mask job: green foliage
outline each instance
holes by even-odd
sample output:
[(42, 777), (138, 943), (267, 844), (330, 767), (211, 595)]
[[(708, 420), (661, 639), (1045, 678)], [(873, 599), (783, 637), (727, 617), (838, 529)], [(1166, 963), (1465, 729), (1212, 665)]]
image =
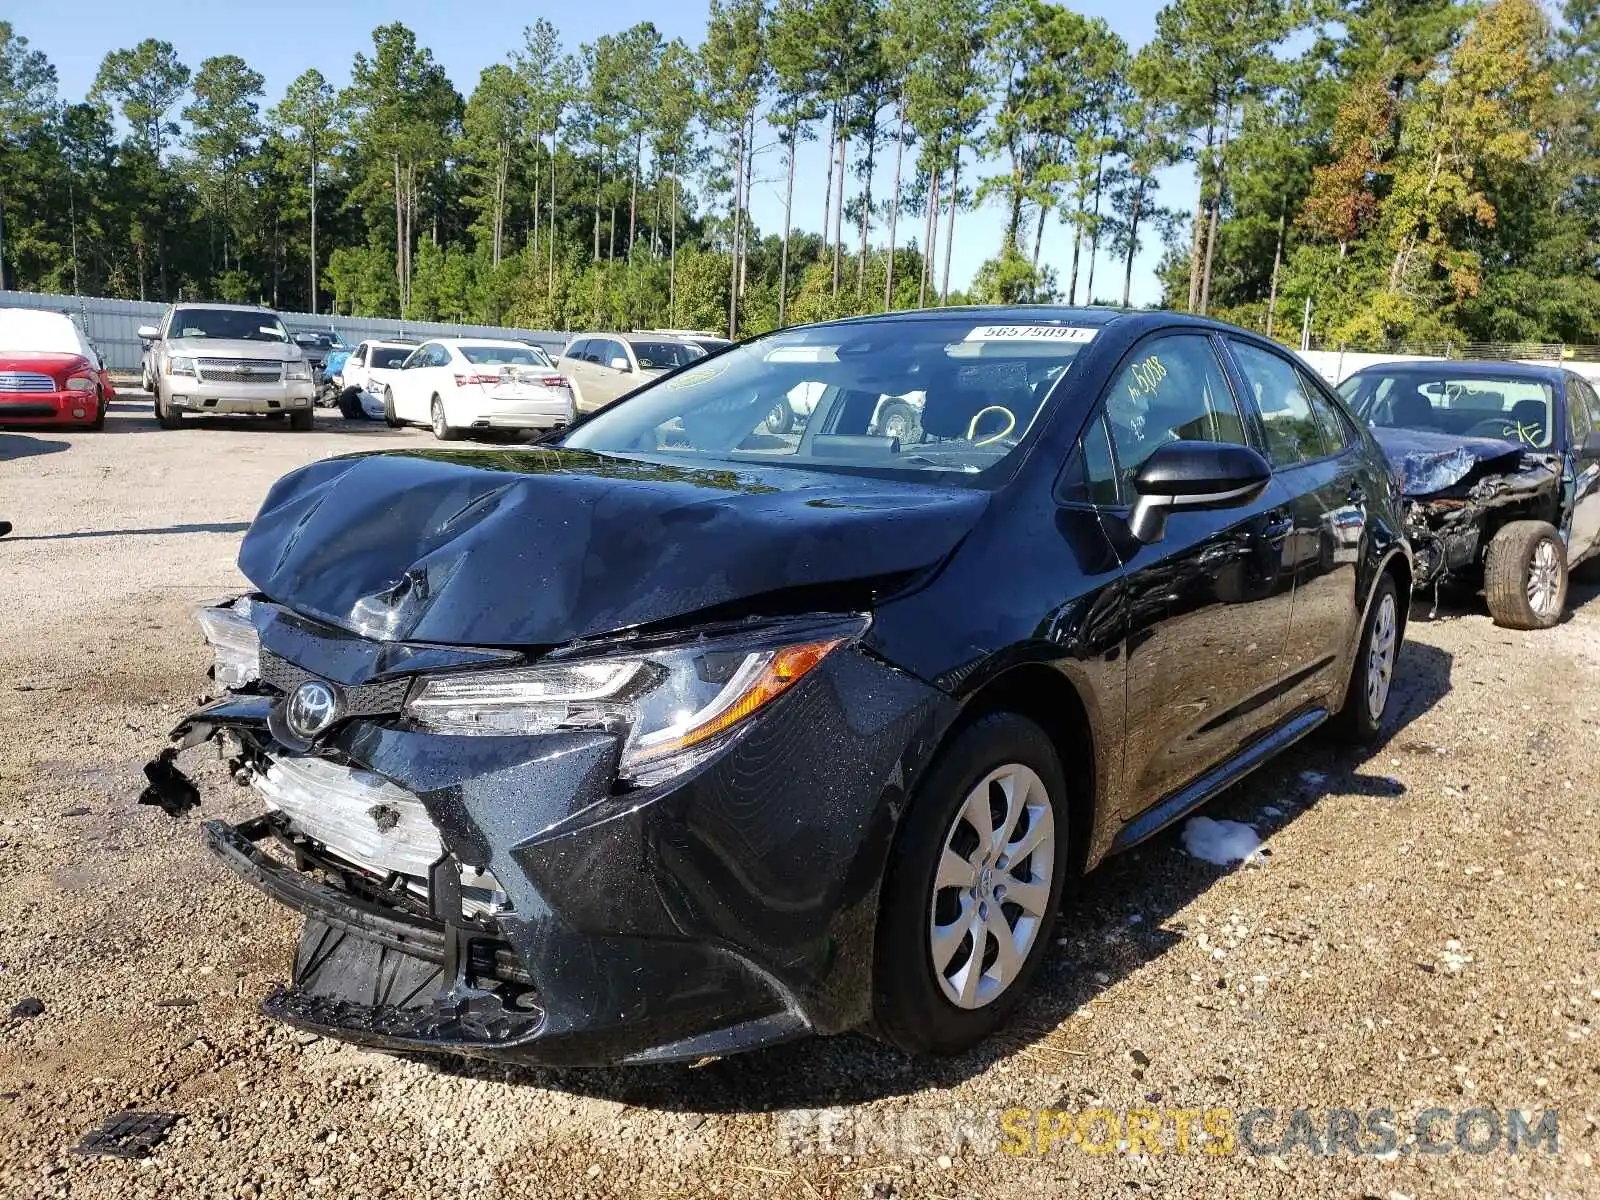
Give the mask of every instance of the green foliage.
[[(191, 69), (155, 38), (107, 54), (82, 102), (58, 97), (55, 69), (7, 21), (0, 21), (0, 283), (155, 299), (207, 295), (301, 309), (554, 327), (681, 326), (755, 333), (785, 323), (961, 300), (947, 289), (958, 215), (975, 204), (995, 205), (1003, 219), (970, 290), (973, 300), (1023, 302), (1129, 293), (1135, 256), (1156, 244), (1165, 299), (1292, 338), (1309, 299), (1314, 337), (1330, 341), (1600, 340), (1600, 3), (1568, 0), (1558, 13), (1531, 0), (1172, 0), (1157, 15), (1158, 38), (1133, 54), (1104, 23), (1047, 0), (710, 0), (702, 45), (666, 40), (646, 21), (568, 51), (553, 23), (536, 20), (512, 54), (483, 70), (465, 99), (405, 24), (383, 24), (352, 62), (346, 87), (306, 70), (271, 107), (246, 56), (220, 54)], [(1198, 205), (1182, 215), (1161, 203), (1173, 167), (1198, 175)], [(783, 189), (783, 229), (754, 228), (750, 192)], [(828, 171), (790, 176), (797, 147), (826, 134)], [(1121, 267), (1112, 281), (1092, 277), (1108, 250)]]

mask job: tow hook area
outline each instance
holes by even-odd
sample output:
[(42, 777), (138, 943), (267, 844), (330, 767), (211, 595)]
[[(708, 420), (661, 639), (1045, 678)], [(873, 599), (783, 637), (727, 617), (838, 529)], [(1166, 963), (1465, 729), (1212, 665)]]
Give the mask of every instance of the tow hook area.
[(178, 748), (169, 746), (143, 768), (149, 784), (139, 796), (139, 803), (158, 807), (175, 819), (181, 817), (201, 804), (199, 789), (176, 764)]

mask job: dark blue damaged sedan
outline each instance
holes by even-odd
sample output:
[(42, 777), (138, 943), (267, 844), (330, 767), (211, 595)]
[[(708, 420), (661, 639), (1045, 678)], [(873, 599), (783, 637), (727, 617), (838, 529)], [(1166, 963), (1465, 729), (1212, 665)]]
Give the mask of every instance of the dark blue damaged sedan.
[(262, 813), (240, 825), (206, 822), (207, 847), (243, 878), (304, 915), (289, 983), (265, 998), (264, 1011), (293, 1025), (372, 1046), (562, 1064), (677, 1061), (864, 1027), (912, 1053), (962, 1052), (1001, 1024), (1050, 950), (1062, 891), (1106, 856), (1149, 837), (1319, 726), (1371, 740), (1383, 725), (1413, 577), (1391, 473), (1365, 427), (1292, 355), (1254, 334), (1188, 316), (1028, 307), (905, 313), (798, 328), (745, 342), (665, 376), (541, 443), (511, 448), (380, 452), (317, 462), (277, 482), (244, 540), (238, 561), (254, 590), (201, 613), (221, 697), (188, 716), (151, 767), (147, 801), (181, 813), (200, 799), (177, 755), (215, 740), (238, 782), (258, 791)]

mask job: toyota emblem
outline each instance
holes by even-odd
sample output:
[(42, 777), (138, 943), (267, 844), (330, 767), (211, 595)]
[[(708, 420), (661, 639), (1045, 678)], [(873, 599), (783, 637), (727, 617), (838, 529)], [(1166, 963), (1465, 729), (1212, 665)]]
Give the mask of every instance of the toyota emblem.
[(291, 696), (285, 709), (285, 721), (289, 730), (297, 736), (309, 741), (328, 728), (335, 720), (338, 710), (338, 698), (333, 688), (320, 680), (311, 680), (300, 685)]

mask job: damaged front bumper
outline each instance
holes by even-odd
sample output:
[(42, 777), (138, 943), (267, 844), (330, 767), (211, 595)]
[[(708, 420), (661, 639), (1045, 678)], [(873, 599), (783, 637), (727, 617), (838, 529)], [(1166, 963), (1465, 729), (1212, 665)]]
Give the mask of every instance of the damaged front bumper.
[[(944, 695), (852, 647), (835, 653), (713, 755), (668, 784), (630, 789), (618, 783), (619, 737), (592, 730), (521, 736), (461, 736), (420, 731), (392, 711), (347, 720), (309, 751), (289, 748), (277, 735), (284, 695), (265, 682), (196, 711), (174, 731), (174, 746), (150, 767), (149, 801), (182, 812), (199, 796), (172, 754), (220, 738), (234, 778), (259, 790), (268, 812), (240, 825), (206, 821), (204, 843), (232, 871), (306, 917), (289, 981), (266, 998), (263, 1011), (296, 1026), (369, 1046), (400, 1051), (428, 1050), (563, 1065), (687, 1060), (859, 1025), (868, 1015), (879, 879), (906, 791), (954, 707)], [(261, 619), (263, 678), (299, 678), (315, 667), (350, 690), (381, 686), (404, 695), (403, 671), (463, 652), (373, 642), (283, 613)]]
[(1561, 468), (1560, 457), (1486, 439), (1453, 438), (1411, 431), (1377, 430), (1402, 492), (1407, 535), (1415, 554), (1414, 590), (1433, 591), (1452, 577), (1474, 573), (1481, 567), (1483, 554), (1495, 526), (1522, 516), (1553, 521), (1560, 506)]

